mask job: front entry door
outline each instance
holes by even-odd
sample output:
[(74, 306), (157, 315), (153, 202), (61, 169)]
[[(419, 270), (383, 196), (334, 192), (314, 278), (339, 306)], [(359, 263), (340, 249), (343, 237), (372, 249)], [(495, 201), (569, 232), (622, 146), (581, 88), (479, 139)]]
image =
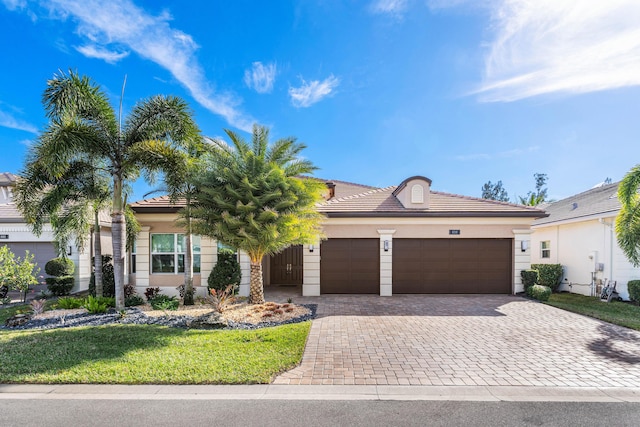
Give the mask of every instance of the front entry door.
[(270, 269), (271, 283), (273, 285), (301, 285), (303, 282), (303, 248), (301, 244), (287, 248), (282, 252), (271, 257)]

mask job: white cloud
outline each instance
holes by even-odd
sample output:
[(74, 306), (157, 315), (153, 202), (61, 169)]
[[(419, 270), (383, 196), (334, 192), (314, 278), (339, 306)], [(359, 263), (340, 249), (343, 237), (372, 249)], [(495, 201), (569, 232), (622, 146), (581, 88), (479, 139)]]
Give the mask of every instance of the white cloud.
[(129, 50), (135, 52), (141, 57), (154, 62), (170, 72), (189, 92), (196, 101), (213, 113), (222, 116), (229, 124), (245, 131), (249, 131), (254, 120), (236, 108), (240, 101), (236, 97), (221, 93), (207, 79), (196, 55), (198, 47), (190, 35), (171, 27), (170, 23), (171, 17), (166, 13), (153, 17), (129, 0), (111, 0), (107, 2), (100, 0), (40, 0), (41, 7), (48, 9), (43, 15), (52, 19), (69, 19), (77, 24), (76, 32), (88, 41), (88, 46), (95, 46), (94, 56), (108, 61), (120, 59), (106, 54), (114, 51), (106, 46), (116, 46), (118, 50)]
[(370, 5), (370, 9), (373, 13), (380, 14), (388, 14), (396, 16), (401, 16), (406, 10), (408, 6), (408, 0), (374, 0)]
[(38, 129), (34, 125), (15, 118), (14, 116), (6, 112), (0, 111), (0, 126), (12, 129), (20, 130), (36, 134), (38, 133)]
[(321, 81), (316, 80), (308, 82), (302, 80), (302, 86), (296, 88), (292, 87), (289, 88), (289, 96), (290, 94), (292, 104), (296, 107), (308, 107), (318, 102), (322, 99), (332, 94), (334, 90), (339, 84), (340, 80), (332, 75), (321, 82)]
[(518, 148), (499, 152), (495, 153), (476, 153), (454, 156), (455, 160), (462, 161), (489, 160), (496, 158), (510, 158), (517, 157), (534, 152), (539, 150), (540, 146), (530, 146), (525, 148)]
[(477, 92), (483, 102), (508, 102), (539, 95), (557, 93), (575, 94), (640, 85), (640, 2), (636, 0), (610, 0), (585, 3), (573, 0), (500, 0), (492, 6), (493, 26), (497, 34), (489, 46), (483, 82)]
[(100, 59), (104, 60), (106, 62), (113, 64), (124, 58), (129, 55), (129, 52), (117, 52), (109, 50), (99, 46), (93, 45), (86, 45), (84, 46), (76, 47), (76, 50), (88, 57)]
[(8, 9), (12, 11), (25, 8), (27, 4), (27, 0), (2, 0), (2, 2), (5, 6)]
[(269, 93), (272, 91), (277, 71), (277, 67), (275, 63), (270, 63), (265, 65), (260, 62), (254, 62), (251, 69), (245, 70), (244, 79), (245, 84), (259, 93)]

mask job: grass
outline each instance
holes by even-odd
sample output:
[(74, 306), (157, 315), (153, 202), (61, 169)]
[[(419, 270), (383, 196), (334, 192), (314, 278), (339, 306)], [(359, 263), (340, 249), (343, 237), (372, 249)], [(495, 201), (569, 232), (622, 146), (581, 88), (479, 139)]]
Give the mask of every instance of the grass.
[(626, 327), (640, 331), (640, 306), (634, 305), (627, 303), (616, 301), (609, 303), (601, 302), (599, 298), (567, 293), (559, 293), (551, 295), (550, 299), (546, 303), (555, 307), (596, 318), (610, 323)]
[[(0, 332), (0, 383), (66, 383), (141, 384), (234, 384), (269, 383), (278, 374), (294, 367), (300, 362), (310, 327), (310, 321), (256, 330), (236, 330), (214, 331), (188, 330), (150, 325), (113, 325), (98, 327), (67, 328), (42, 331)], [(6, 316), (5, 310), (0, 310), (0, 315)]]

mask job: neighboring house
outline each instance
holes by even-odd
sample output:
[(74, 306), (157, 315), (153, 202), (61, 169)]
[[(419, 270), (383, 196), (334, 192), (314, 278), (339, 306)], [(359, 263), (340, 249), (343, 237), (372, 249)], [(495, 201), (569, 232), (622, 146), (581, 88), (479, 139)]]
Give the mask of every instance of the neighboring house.
[[(12, 190), (18, 177), (10, 173), (0, 173), (0, 245), (9, 247), (16, 256), (24, 257), (27, 250), (34, 255), (34, 260), (40, 269), (39, 275), (45, 275), (44, 269), (46, 262), (58, 256), (55, 248), (53, 232), (49, 224), (44, 225), (41, 236), (35, 236), (22, 217), (13, 200)], [(85, 249), (82, 253), (77, 249), (74, 242), (70, 242), (70, 246), (66, 247), (66, 255), (76, 264), (75, 279), (75, 285), (72, 292), (88, 289), (88, 285), (91, 273), (91, 266), (92, 242), (87, 243)], [(106, 214), (101, 214), (102, 236), (101, 240), (103, 253), (108, 254), (112, 253), (110, 231), (110, 218)]]
[[(556, 263), (564, 265), (564, 274), (560, 290), (589, 295), (595, 295), (596, 287), (606, 279), (617, 281), (617, 289), (623, 299), (628, 299), (627, 281), (640, 278), (640, 269), (632, 266), (618, 245), (615, 233), (615, 220), (620, 210), (621, 206), (617, 198), (618, 183), (602, 185), (584, 192), (550, 204), (544, 207), (549, 217), (537, 219), (533, 224), (532, 247), (532, 263)], [(592, 277), (596, 279), (592, 286)]]
[[(398, 186), (379, 188), (338, 181), (325, 181), (328, 189), (325, 202), (318, 205), (318, 210), (327, 216), (323, 226), (326, 239), (309, 245), (291, 247), (263, 261), (265, 285), (302, 285), (302, 295), (309, 296), (332, 293), (392, 295), (402, 293), (495, 293), (510, 294), (523, 291), (519, 272), (530, 267), (529, 239), (533, 220), (547, 216), (544, 211), (530, 207), (432, 191), (430, 178), (415, 176), (407, 179)], [(131, 205), (142, 228), (138, 236), (134, 258), (135, 272), (129, 279), (141, 293), (148, 286), (164, 286), (168, 292), (182, 283), (183, 238), (181, 229), (175, 226), (176, 213), (181, 206), (171, 203), (166, 196), (137, 202)], [(208, 276), (214, 266), (219, 245), (214, 241), (203, 237), (194, 239), (195, 276), (194, 281), (199, 293), (203, 295)], [(240, 252), (239, 257), (243, 275), (240, 290), (241, 295), (249, 294), (249, 258)]]

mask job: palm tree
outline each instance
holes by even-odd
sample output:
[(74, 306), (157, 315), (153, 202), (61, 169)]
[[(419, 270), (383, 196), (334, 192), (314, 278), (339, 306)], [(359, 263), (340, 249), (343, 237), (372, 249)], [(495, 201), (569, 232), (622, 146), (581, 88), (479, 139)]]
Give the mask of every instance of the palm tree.
[(60, 73), (48, 81), (43, 97), (43, 101), (50, 123), (50, 135), (42, 145), (41, 155), (46, 159), (45, 165), (47, 172), (56, 177), (65, 173), (74, 157), (79, 153), (84, 153), (102, 163), (111, 178), (111, 209), (116, 309), (124, 309), (124, 263), (126, 234), (125, 223), (125, 188), (128, 183), (138, 178), (143, 171), (146, 180), (153, 181), (156, 173), (171, 170), (179, 164), (180, 158), (178, 147), (198, 137), (199, 131), (193, 120), (188, 106), (181, 98), (173, 97), (155, 96), (137, 104), (122, 124), (111, 105), (105, 93), (89, 78), (70, 71), (68, 74)]
[(194, 229), (223, 243), (246, 252), (250, 259), (250, 303), (264, 303), (264, 297), (261, 262), (265, 255), (273, 255), (292, 245), (313, 242), (321, 233), (320, 225), (323, 217), (315, 208), (315, 204), (319, 199), (324, 186), (319, 180), (302, 178), (300, 174), (309, 174), (316, 169), (312, 163), (299, 157), (300, 152), (306, 147), (294, 138), (281, 139), (269, 146), (269, 133), (267, 128), (254, 124), (251, 145), (233, 131), (225, 130), (231, 141), (232, 147), (221, 141), (212, 141), (213, 154), (210, 159), (209, 168), (199, 181), (199, 190), (196, 194), (192, 215), (194, 219)]
[(636, 267), (640, 267), (640, 197), (638, 193), (640, 186), (640, 164), (635, 166), (628, 172), (620, 183), (618, 189), (618, 198), (621, 204), (621, 209), (616, 221), (615, 229), (618, 243), (624, 253), (631, 263)]
[(46, 130), (38, 142), (30, 148), (27, 162), (15, 189), (16, 204), (35, 235), (39, 236), (46, 221), (51, 223), (60, 256), (66, 256), (65, 247), (73, 235), (76, 246), (80, 251), (84, 250), (86, 237), (93, 228), (94, 242), (94, 262), (96, 294), (101, 296), (103, 292), (102, 283), (102, 255), (99, 216), (100, 211), (106, 208), (110, 197), (107, 176), (101, 173), (91, 160), (80, 155), (70, 163), (65, 172), (57, 177), (50, 176), (44, 166), (46, 159), (40, 155), (41, 145), (48, 135)]

